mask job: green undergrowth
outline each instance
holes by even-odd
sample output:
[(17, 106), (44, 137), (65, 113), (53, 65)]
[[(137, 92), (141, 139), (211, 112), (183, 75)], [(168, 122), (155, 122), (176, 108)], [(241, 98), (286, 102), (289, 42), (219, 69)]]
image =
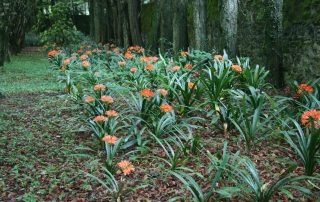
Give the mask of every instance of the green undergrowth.
[(4, 94), (27, 93), (31, 93), (56, 92), (62, 89), (61, 88), (60, 84), (56, 81), (56, 77), (54, 77), (54, 73), (50, 70), (49, 65), (44, 57), (40, 55), (28, 55), (24, 56), (15, 56), (12, 58), (12, 62), (5, 64), (5, 66), (0, 68), (0, 92)]

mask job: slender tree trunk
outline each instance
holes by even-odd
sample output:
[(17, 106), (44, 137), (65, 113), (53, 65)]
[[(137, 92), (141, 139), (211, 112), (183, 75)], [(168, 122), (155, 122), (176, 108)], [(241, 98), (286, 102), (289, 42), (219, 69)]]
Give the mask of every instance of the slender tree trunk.
[(4, 0), (0, 2), (0, 66), (3, 66), (5, 61), (10, 61), (9, 48), (9, 25), (11, 12), (10, 10), (12, 7), (12, 2), (11, 2), (8, 0)]
[(94, 30), (95, 28), (94, 35), (95, 41), (100, 43), (104, 43), (105, 41), (106, 29), (104, 13), (104, 1), (100, 0), (94, 0)]
[(283, 0), (265, 0), (265, 19), (266, 23), (265, 32), (265, 42), (264, 51), (266, 59), (266, 67), (269, 69), (270, 73), (269, 81), (277, 87), (281, 87), (284, 85), (283, 64), (282, 42), (283, 34), (283, 24), (282, 26), (283, 18), (282, 12), (283, 6)]
[(160, 37), (160, 4), (161, 0), (155, 0), (154, 3), (154, 11), (152, 15), (152, 23), (150, 33), (148, 34), (147, 41), (148, 48), (150, 47), (152, 51), (157, 51), (159, 39)]
[(173, 15), (173, 48), (176, 52), (182, 49), (186, 49), (188, 47), (187, 24), (187, 0), (173, 0), (173, 5), (174, 3), (173, 10), (174, 8)]
[(97, 43), (100, 42), (101, 36), (100, 38), (101, 34), (101, 29), (100, 24), (101, 26), (100, 19), (100, 15), (101, 15), (100, 11), (101, 11), (99, 3), (100, 0), (95, 0), (93, 1), (94, 5), (94, 30), (95, 28), (94, 34), (94, 38)]
[(94, 16), (94, 2), (93, 0), (89, 0), (89, 11), (90, 17), (89, 15), (90, 21), (90, 35), (93, 39), (95, 36), (95, 30), (94, 23), (95, 25)]
[(195, 42), (195, 46), (194, 48), (202, 50), (206, 50), (206, 43), (207, 45), (206, 36), (206, 5), (205, 7), (206, 0), (193, 0), (193, 22), (194, 26)]
[(4, 34), (4, 29), (0, 27), (0, 67), (4, 65), (5, 59), (5, 51), (4, 47), (5, 45), (4, 36), (5, 32)]
[(117, 6), (117, 12), (118, 16), (117, 25), (117, 41), (119, 46), (123, 46), (124, 45), (123, 28), (124, 16), (123, 3), (122, 1), (124, 0), (116, 0)]
[(107, 0), (106, 3), (106, 10), (107, 12), (105, 18), (107, 22), (107, 31), (106, 29), (107, 35), (107, 40), (110, 41), (112, 39), (114, 39), (113, 24), (114, 19), (111, 1), (109, 0)]
[(113, 42), (117, 42), (119, 45), (118, 40), (118, 25), (119, 27), (118, 21), (119, 23), (118, 18), (118, 13), (117, 4), (114, 0), (110, 0), (111, 12), (113, 21), (112, 19), (112, 26), (113, 38), (115, 41)]
[(142, 40), (140, 28), (139, 17), (138, 8), (140, 5), (140, 1), (138, 0), (128, 0), (128, 12), (130, 28), (130, 31), (133, 45), (138, 45), (142, 46)]
[(170, 42), (172, 42), (173, 38), (173, 24), (172, 17), (173, 19), (172, 10), (172, 0), (159, 0), (160, 2), (160, 16), (161, 20), (160, 25), (160, 41), (161, 39), (160, 48), (163, 50), (170, 48), (169, 43)]
[(228, 54), (232, 57), (235, 57), (237, 52), (237, 28), (238, 8), (238, 0), (221, 0), (222, 9), (221, 14), (221, 22), (222, 36), (222, 40), (221, 47), (226, 50)]

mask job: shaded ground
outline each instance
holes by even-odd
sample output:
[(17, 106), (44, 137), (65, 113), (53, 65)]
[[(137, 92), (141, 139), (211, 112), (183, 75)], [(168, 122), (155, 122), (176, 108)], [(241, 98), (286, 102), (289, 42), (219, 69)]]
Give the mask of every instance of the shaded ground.
[(5, 99), (0, 99), (0, 200), (6, 201), (13, 200), (34, 201), (71, 200), (79, 198), (96, 198), (89, 195), (92, 194), (89, 180), (85, 180), (83, 174), (78, 170), (93, 168), (94, 157), (87, 154), (85, 159), (81, 160), (73, 154), (80, 154), (75, 148), (87, 145), (91, 147), (94, 142), (88, 133), (77, 132), (81, 127), (79, 121), (79, 114), (75, 113), (76, 109), (70, 108), (75, 105), (66, 101), (61, 93), (57, 93), (61, 88), (52, 74), (46, 61), (39, 56), (25, 56), (17, 58), (13, 58), (13, 62), (0, 69), (0, 91), (5, 95)]

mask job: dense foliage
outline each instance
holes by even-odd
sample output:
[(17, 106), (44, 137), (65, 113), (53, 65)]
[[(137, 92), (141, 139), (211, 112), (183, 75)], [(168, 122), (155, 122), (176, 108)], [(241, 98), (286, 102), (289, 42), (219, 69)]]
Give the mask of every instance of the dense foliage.
[(73, 44), (79, 43), (83, 39), (84, 35), (76, 29), (71, 19), (69, 8), (69, 4), (64, 2), (60, 2), (51, 7), (50, 13), (44, 13), (41, 9), (41, 12), (38, 12), (37, 18), (37, 22), (33, 28), (35, 32), (39, 33), (42, 43), (47, 45), (52, 44), (56, 44), (60, 46), (67, 46)]
[[(103, 47), (88, 44), (65, 49), (52, 50), (48, 55), (52, 68), (60, 73), (59, 80), (65, 84), (65, 91), (84, 111), (83, 120), (100, 143), (105, 152), (105, 181), (90, 173), (85, 173), (103, 184), (117, 201), (123, 190), (118, 181), (120, 172), (127, 176), (139, 169), (139, 158), (148, 154), (152, 154), (154, 161), (163, 166), (162, 177), (176, 177), (192, 195), (188, 196), (178, 196), (174, 199), (186, 199), (191, 196), (194, 201), (210, 201), (225, 198), (244, 199), (249, 197), (254, 201), (270, 201), (276, 193), (281, 192), (292, 199), (303, 193), (304, 197), (313, 196), (311, 191), (316, 189), (317, 175), (313, 175), (319, 170), (318, 158), (320, 145), (320, 91), (319, 80), (304, 84), (294, 83), (283, 92), (278, 92), (264, 80), (269, 72), (258, 66), (252, 67), (248, 58), (238, 58), (232, 62), (226, 53), (222, 55), (195, 50), (174, 55), (164, 53), (154, 56), (143, 48), (138, 46), (122, 49), (110, 44)], [(247, 156), (260, 143), (267, 140), (282, 141), (284, 147), (297, 153), (297, 162), (278, 175), (277, 179), (270, 182), (263, 182), (256, 166)], [(218, 133), (224, 133), (222, 152), (212, 153), (205, 143), (208, 139), (202, 138), (213, 138)], [(242, 146), (235, 152), (228, 149), (229, 139)], [(304, 165), (305, 176), (294, 172), (298, 164)], [(206, 170), (199, 170), (190, 164), (196, 164), (205, 162)], [(208, 137), (203, 134), (212, 131)]]

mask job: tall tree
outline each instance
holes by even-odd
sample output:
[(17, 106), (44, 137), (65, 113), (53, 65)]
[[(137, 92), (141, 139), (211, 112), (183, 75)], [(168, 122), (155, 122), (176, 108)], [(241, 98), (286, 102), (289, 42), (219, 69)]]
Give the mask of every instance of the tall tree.
[(161, 38), (160, 48), (163, 50), (169, 48), (168, 43), (168, 42), (172, 42), (173, 38), (173, 29), (172, 22), (173, 24), (172, 5), (172, 0), (160, 0), (160, 19), (161, 17), (160, 24), (160, 40)]
[(13, 3), (8, 0), (4, 0), (0, 2), (0, 66), (3, 66), (5, 61), (8, 60), (10, 60), (9, 55), (9, 31), (10, 13), (10, 9)]
[(89, 7), (89, 13), (90, 17), (89, 15), (90, 27), (90, 35), (93, 39), (95, 37), (95, 33), (94, 35), (95, 30), (94, 23), (95, 25), (94, 16), (94, 0), (90, 0), (88, 1)]
[(194, 48), (202, 50), (206, 50), (206, 5), (205, 7), (206, 0), (193, 0), (193, 21), (195, 40), (195, 46)]
[(188, 1), (186, 0), (173, 0), (173, 27), (173, 47), (174, 51), (178, 51), (182, 49), (186, 49), (188, 46), (188, 37), (187, 32), (188, 34), (187, 25), (187, 5)]
[(26, 1), (22, 0), (13, 0), (11, 6), (13, 11), (12, 14), (10, 21), (14, 21), (16, 23), (10, 23), (10, 28), (9, 26), (10, 32), (9, 36), (10, 40), (10, 51), (12, 54), (16, 54), (21, 51), (24, 41), (26, 31), (27, 31), (32, 28), (31, 27), (36, 18), (34, 18), (36, 11), (36, 1), (34, 0), (30, 0)]
[(282, 42), (283, 34), (283, 16), (282, 12), (283, 6), (283, 0), (264, 0), (265, 12), (265, 20), (266, 22), (265, 27), (265, 38), (264, 53), (266, 61), (266, 67), (270, 70), (270, 75), (269, 79), (271, 83), (278, 87), (282, 87), (284, 85), (283, 64)]
[(128, 0), (128, 11), (130, 27), (130, 31), (133, 45), (143, 45), (142, 43), (142, 39), (141, 35), (139, 19), (139, 14), (138, 10), (140, 6), (140, 0)]
[(160, 36), (160, 4), (161, 0), (154, 0), (150, 3), (152, 3), (153, 10), (152, 15), (152, 19), (150, 28), (150, 32), (148, 33), (146, 38), (145, 45), (147, 48), (151, 48), (151, 50), (156, 51), (157, 51), (158, 47), (159, 47), (158, 44)]
[(104, 0), (94, 0), (94, 30), (95, 28), (94, 35), (95, 41), (98, 42), (104, 43), (105, 42), (106, 28), (104, 11), (105, 7)]
[(237, 56), (236, 55), (237, 49), (237, 33), (238, 25), (237, 27), (238, 13), (238, 0), (221, 0), (221, 17), (220, 15), (221, 21), (221, 25), (222, 35), (221, 39), (222, 39), (221, 43), (221, 47), (226, 50), (229, 55), (233, 57)]
[(118, 27), (121, 26), (117, 23), (119, 23), (118, 10), (117, 2), (114, 0), (110, 0), (110, 10), (112, 17), (112, 23), (111, 23), (113, 35), (113, 39), (115, 39), (119, 46), (120, 42), (119, 44), (118, 31)]

